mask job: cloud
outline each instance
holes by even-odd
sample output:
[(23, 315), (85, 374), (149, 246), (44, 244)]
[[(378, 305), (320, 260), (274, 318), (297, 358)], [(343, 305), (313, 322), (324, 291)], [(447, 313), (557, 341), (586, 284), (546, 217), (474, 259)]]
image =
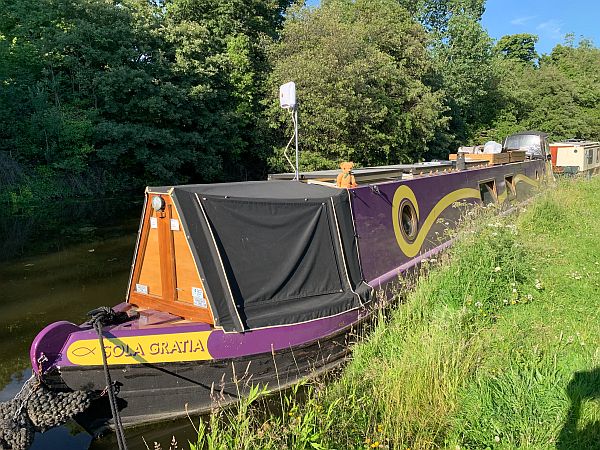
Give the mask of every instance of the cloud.
[(552, 19), (539, 24), (536, 28), (539, 32), (544, 34), (553, 38), (561, 38), (564, 34), (561, 29), (561, 23), (554, 19)]
[(518, 17), (510, 21), (511, 24), (514, 25), (519, 26), (524, 25), (528, 22), (536, 18), (538, 16), (521, 16), (523, 17)]

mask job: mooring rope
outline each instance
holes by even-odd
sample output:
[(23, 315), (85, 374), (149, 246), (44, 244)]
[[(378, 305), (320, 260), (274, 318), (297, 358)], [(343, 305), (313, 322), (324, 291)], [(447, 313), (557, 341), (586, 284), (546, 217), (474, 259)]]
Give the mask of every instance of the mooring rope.
[(119, 450), (127, 450), (127, 446), (124, 432), (114, 390), (114, 386), (109, 371), (103, 337), (102, 328), (103, 324), (118, 322), (117, 314), (110, 308), (102, 307), (88, 313), (91, 318), (91, 322), (98, 335), (99, 343), (101, 351), (104, 372), (106, 383), (106, 390), (108, 394), (111, 411), (115, 427), (115, 431)]

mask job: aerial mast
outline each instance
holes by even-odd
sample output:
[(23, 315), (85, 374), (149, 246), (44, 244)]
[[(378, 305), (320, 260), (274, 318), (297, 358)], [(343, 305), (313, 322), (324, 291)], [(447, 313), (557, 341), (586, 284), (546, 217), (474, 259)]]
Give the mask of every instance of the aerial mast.
[[(295, 173), (294, 180), (299, 180), (299, 155), (298, 132), (298, 107), (296, 99), (296, 90), (295, 83), (292, 81), (280, 86), (280, 104), (281, 108), (286, 109), (290, 111), (294, 127), (294, 134), (288, 143), (284, 151), (284, 155), (288, 162), (292, 167)], [(287, 150), (293, 139), (295, 142), (295, 165), (292, 163), (287, 154)]]

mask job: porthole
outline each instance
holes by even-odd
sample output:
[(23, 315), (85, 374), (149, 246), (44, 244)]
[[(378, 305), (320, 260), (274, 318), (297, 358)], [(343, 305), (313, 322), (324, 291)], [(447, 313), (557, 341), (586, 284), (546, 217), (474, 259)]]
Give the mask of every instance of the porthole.
[(514, 179), (512, 175), (509, 175), (505, 176), (505, 187), (508, 199), (511, 200), (515, 198), (517, 194), (516, 189), (516, 187), (514, 183)]
[(416, 211), (411, 201), (406, 200), (401, 204), (400, 211), (400, 226), (401, 232), (404, 238), (409, 242), (413, 242), (417, 235), (418, 229), (418, 221)]
[(483, 205), (486, 205), (497, 202), (497, 196), (495, 180), (491, 180), (479, 183), (480, 196)]

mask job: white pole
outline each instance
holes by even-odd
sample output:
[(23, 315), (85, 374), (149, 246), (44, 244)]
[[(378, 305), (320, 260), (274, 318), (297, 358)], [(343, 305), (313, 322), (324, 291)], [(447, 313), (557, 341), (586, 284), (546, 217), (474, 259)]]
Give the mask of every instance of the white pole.
[(298, 106), (296, 105), (294, 109), (295, 121), (295, 141), (296, 159), (295, 176), (295, 180), (299, 180), (299, 156), (298, 135)]

